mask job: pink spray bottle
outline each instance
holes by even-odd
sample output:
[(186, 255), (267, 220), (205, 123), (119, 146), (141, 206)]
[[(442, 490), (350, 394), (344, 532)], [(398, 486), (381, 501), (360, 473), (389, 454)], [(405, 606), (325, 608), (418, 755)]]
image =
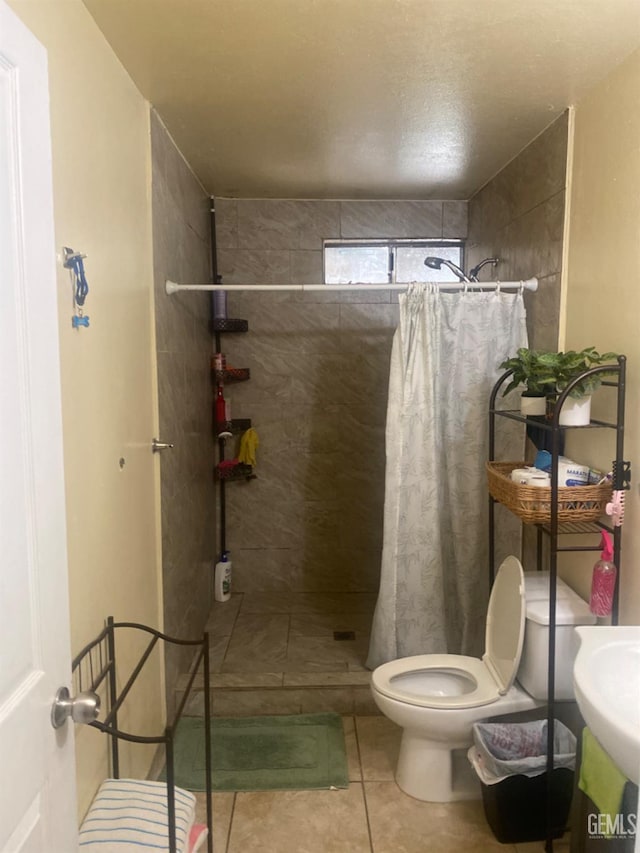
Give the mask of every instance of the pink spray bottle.
[(601, 559), (596, 562), (593, 569), (590, 603), (590, 609), (593, 614), (600, 617), (611, 615), (617, 570), (613, 561), (613, 543), (608, 532), (602, 530), (601, 539)]

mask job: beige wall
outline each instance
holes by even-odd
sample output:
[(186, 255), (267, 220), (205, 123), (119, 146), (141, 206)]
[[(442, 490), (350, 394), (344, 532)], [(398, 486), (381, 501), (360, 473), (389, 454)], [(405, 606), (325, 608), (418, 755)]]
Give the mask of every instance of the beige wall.
[[(161, 454), (162, 554), (165, 632), (174, 636), (190, 638), (201, 635), (207, 620), (211, 598), (212, 567), (215, 562), (215, 496), (213, 475), (214, 443), (212, 427), (212, 387), (210, 373), (212, 338), (210, 331), (210, 294), (192, 292), (168, 297), (165, 291), (165, 281), (209, 283), (211, 274), (210, 228), (210, 200), (182, 157), (156, 113), (152, 110), (151, 120), (154, 279), (160, 434), (163, 440), (174, 443), (174, 448)], [(180, 672), (186, 672), (194, 652), (190, 647), (174, 647), (167, 649), (166, 672), (168, 710), (172, 711), (175, 683)]]
[[(221, 336), (228, 365), (251, 368), (251, 380), (226, 388), (234, 418), (251, 418), (260, 438), (256, 481), (227, 484), (228, 545), (233, 555), (233, 590), (245, 592), (330, 591), (342, 592), (377, 591), (380, 571), (385, 468), (384, 435), (391, 342), (397, 323), (397, 296), (389, 291), (364, 291), (356, 293), (229, 293), (229, 315), (249, 319), (249, 333)], [(216, 199), (218, 266), (225, 283), (323, 283), (322, 238), (466, 237), (466, 202), (385, 202)]]
[[(628, 356), (628, 378), (626, 408), (625, 458), (631, 460), (634, 471), (631, 491), (626, 495), (621, 582), (621, 622), (640, 624), (640, 502), (638, 498), (638, 468), (640, 458), (640, 241), (640, 52), (636, 52), (578, 103), (575, 109), (575, 126), (570, 210), (565, 329), (566, 348), (577, 349), (594, 344), (599, 350), (623, 353)], [(574, 457), (610, 470), (614, 447), (612, 433), (590, 431), (577, 437), (573, 432), (569, 449)], [(594, 554), (571, 561), (570, 581), (583, 594), (588, 593)], [(594, 400), (595, 413), (611, 421), (613, 414), (611, 392), (604, 390)]]
[[(92, 327), (74, 331), (71, 327), (71, 293), (68, 271), (58, 268), (61, 361), (72, 642), (73, 655), (101, 629), (105, 616), (157, 625), (160, 621), (157, 529), (157, 465), (149, 449), (154, 429), (155, 389), (153, 354), (149, 128), (148, 107), (113, 54), (80, 0), (10, 0), (10, 4), (48, 51), (49, 58), (56, 244), (84, 252), (90, 290), (85, 307)], [(145, 733), (162, 728), (161, 662), (154, 658), (121, 719), (123, 727)], [(107, 738), (94, 730), (77, 728), (79, 808), (82, 814), (106, 771)], [(151, 758), (149, 747), (123, 748), (123, 774), (145, 775)], [(125, 637), (118, 645), (122, 682), (135, 645)]]

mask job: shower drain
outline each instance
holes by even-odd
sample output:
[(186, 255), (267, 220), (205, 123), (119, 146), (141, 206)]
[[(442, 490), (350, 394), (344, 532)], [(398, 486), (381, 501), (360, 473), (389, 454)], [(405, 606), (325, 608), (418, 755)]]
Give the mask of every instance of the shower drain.
[(355, 640), (355, 631), (333, 631), (333, 637), (335, 641), (350, 641)]

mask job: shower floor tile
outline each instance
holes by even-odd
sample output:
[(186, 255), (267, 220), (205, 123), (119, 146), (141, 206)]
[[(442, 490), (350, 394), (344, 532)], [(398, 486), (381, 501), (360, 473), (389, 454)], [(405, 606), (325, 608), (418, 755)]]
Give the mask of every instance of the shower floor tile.
[[(333, 686), (363, 686), (369, 682), (365, 666), (375, 597), (367, 593), (254, 593), (250, 594), (236, 594), (227, 602), (215, 602), (210, 613), (206, 628), (210, 635), (210, 672), (218, 676), (211, 685), (217, 688), (279, 688), (291, 686), (320, 687)], [(339, 639), (334, 635), (346, 635), (353, 638)], [(332, 682), (331, 673), (340, 675)], [(202, 680), (198, 677), (195, 684), (200, 686)], [(261, 675), (264, 679), (246, 678)], [(295, 676), (303, 677), (295, 683)]]
[[(364, 664), (367, 653), (375, 596), (368, 593), (263, 593), (234, 594), (228, 602), (215, 602), (206, 626), (211, 635), (212, 658), (211, 671), (218, 674), (213, 687), (227, 689), (306, 687), (362, 687), (369, 683)], [(336, 639), (336, 634), (353, 634), (351, 639)], [(338, 679), (331, 680), (331, 674), (339, 675)], [(262, 675), (264, 679), (246, 677)]]
[(268, 592), (242, 593), (242, 613), (251, 613), (327, 614), (336, 613), (372, 614), (375, 607), (377, 596), (372, 593), (306, 593), (286, 592), (282, 593)]
[(295, 636), (289, 644), (285, 669), (289, 672), (295, 671), (300, 672), (311, 670), (329, 671), (335, 668), (342, 670), (347, 669), (349, 663), (356, 664), (362, 661), (366, 656), (368, 645), (368, 635), (363, 640), (345, 641), (337, 641), (329, 636)]
[(234, 625), (221, 669), (223, 673), (246, 672), (282, 672), (286, 665), (290, 617), (286, 615), (269, 614), (265, 615), (255, 614), (244, 615), (241, 610)]
[[(333, 711), (343, 714), (364, 714), (377, 713), (369, 688), (370, 674), (365, 665), (375, 596), (364, 593), (295, 593), (275, 594), (270, 593), (234, 594), (228, 602), (214, 602), (207, 625), (210, 636), (211, 707), (216, 716), (238, 716), (265, 713), (291, 713)], [(194, 679), (194, 694), (188, 702), (189, 713), (196, 715), (202, 714), (204, 679), (200, 671)], [(177, 699), (181, 697), (190, 677), (185, 672), (178, 680), (176, 687)]]
[(305, 637), (322, 637), (333, 640), (333, 632), (354, 631), (358, 639), (368, 642), (371, 626), (372, 617), (368, 614), (350, 613), (310, 613), (306, 614), (292, 614), (290, 618), (290, 639)]

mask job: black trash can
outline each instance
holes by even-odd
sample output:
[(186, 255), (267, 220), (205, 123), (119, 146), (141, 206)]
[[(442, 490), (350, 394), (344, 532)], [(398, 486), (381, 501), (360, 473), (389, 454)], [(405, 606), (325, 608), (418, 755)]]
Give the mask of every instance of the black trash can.
[(478, 723), (473, 726), (474, 744), (469, 751), (469, 757), (481, 782), (483, 804), (487, 820), (497, 840), (502, 843), (520, 843), (543, 840), (547, 837), (547, 785), (551, 787), (551, 835), (555, 838), (561, 837), (565, 830), (572, 799), (576, 744), (575, 735), (557, 719), (554, 724), (554, 769), (550, 775), (546, 770), (547, 734), (547, 720), (538, 720), (522, 723)]

